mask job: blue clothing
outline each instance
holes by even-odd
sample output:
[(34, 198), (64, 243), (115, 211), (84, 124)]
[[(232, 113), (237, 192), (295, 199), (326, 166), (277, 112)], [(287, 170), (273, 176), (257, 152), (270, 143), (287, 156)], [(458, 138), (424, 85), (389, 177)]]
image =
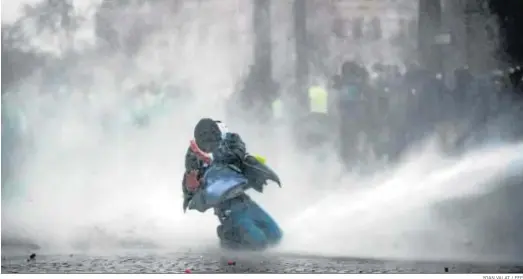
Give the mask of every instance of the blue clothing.
[(265, 212), (261, 207), (247, 196), (231, 200), (224, 203), (221, 207), (216, 209), (217, 214), (221, 224), (218, 230), (218, 234), (224, 245), (230, 248), (235, 244), (244, 247), (252, 249), (264, 249), (271, 245), (277, 245), (281, 240), (283, 235), (282, 231), (270, 215)]
[[(244, 159), (247, 153), (245, 144), (239, 135), (235, 133), (226, 133), (216, 149), (212, 152), (213, 158), (213, 164), (234, 165), (241, 169), (242, 160)], [(182, 183), (182, 189), (184, 196), (183, 208), (186, 209), (193, 195), (194, 194), (186, 189), (185, 174), (195, 170), (199, 172), (199, 178), (203, 177), (207, 164), (198, 158), (194, 152), (188, 147), (185, 158), (185, 171)]]
[[(241, 195), (230, 200), (227, 200), (214, 208), (220, 223), (217, 231), (221, 242), (225, 247), (230, 248), (237, 247), (257, 250), (266, 248), (271, 245), (279, 243), (282, 237), (282, 231), (272, 218), (257, 204), (246, 194), (242, 193)], [(239, 171), (243, 170), (244, 161), (247, 156), (246, 148), (245, 144), (239, 135), (234, 133), (224, 133), (216, 147), (212, 152), (212, 165), (236, 166)], [(189, 148), (186, 155), (186, 173), (196, 169), (201, 178), (206, 170), (208, 165), (197, 157)], [(184, 209), (186, 209), (190, 201), (193, 197), (194, 193), (187, 191), (184, 180), (183, 184), (184, 198)]]

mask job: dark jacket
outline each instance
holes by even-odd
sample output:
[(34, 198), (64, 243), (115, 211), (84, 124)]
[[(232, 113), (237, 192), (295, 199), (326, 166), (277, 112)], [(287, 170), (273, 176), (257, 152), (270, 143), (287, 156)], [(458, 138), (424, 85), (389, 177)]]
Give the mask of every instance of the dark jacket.
[[(235, 133), (227, 133), (216, 149), (212, 153), (213, 159), (213, 163), (224, 164), (231, 164), (236, 166), (241, 169), (242, 167), (242, 163), (247, 154), (246, 149), (246, 145), (239, 135)], [(196, 170), (198, 173), (198, 178), (201, 179), (207, 167), (207, 164), (198, 158), (194, 152), (189, 147), (185, 157), (185, 172), (183, 176), (182, 189), (184, 196), (183, 208), (186, 209), (193, 196), (193, 193), (189, 191), (186, 186), (186, 175), (191, 171)]]

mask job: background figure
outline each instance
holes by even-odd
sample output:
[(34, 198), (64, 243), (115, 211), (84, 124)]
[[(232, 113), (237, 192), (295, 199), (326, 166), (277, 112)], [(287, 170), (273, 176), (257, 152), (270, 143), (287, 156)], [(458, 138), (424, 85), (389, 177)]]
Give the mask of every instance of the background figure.
[(368, 92), (367, 82), (367, 74), (363, 67), (352, 61), (347, 61), (342, 65), (340, 77), (336, 84), (334, 84), (334, 88), (338, 105), (337, 111), (339, 116), (340, 144), (340, 149), (342, 159), (349, 166), (361, 159), (361, 146), (365, 136), (365, 123), (369, 122), (370, 114), (369, 96), (365, 94)]
[(303, 141), (303, 147), (308, 150), (312, 149), (318, 152), (323, 157), (332, 151), (330, 146), (335, 130), (331, 120), (331, 113), (329, 110), (329, 92), (324, 87), (317, 85), (308, 87), (307, 96), (309, 108), (306, 114), (297, 125), (301, 135), (300, 137)]
[(28, 131), (28, 129), (22, 109), (11, 102), (4, 101), (2, 97), (1, 140), (1, 146), (2, 150), (1, 155), (1, 177), (2, 201), (10, 199), (22, 193), (24, 187), (19, 182), (19, 178), (20, 172), (29, 150), (31, 137)]

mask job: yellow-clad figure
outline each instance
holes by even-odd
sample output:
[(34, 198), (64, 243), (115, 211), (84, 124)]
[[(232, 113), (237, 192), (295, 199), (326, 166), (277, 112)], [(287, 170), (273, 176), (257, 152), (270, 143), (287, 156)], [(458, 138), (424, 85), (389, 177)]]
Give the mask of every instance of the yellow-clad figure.
[(272, 102), (272, 107), (273, 119), (277, 120), (281, 120), (283, 117), (284, 112), (283, 103), (280, 98), (278, 98)]
[(309, 109), (306, 117), (300, 126), (303, 143), (307, 148), (317, 148), (327, 142), (330, 134), (332, 134), (330, 130), (329, 111), (329, 99), (327, 90), (320, 86), (310, 86), (307, 91), (308, 97)]
[(328, 92), (323, 88), (319, 86), (310, 86), (308, 92), (309, 102), (310, 112), (313, 113), (328, 114)]

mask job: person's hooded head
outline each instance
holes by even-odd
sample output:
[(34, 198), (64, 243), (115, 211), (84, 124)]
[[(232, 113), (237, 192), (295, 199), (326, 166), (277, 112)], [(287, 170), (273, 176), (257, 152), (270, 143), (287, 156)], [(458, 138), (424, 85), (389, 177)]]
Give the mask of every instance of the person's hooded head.
[(196, 125), (194, 129), (194, 137), (197, 144), (203, 152), (211, 152), (219, 146), (220, 142), (225, 136), (227, 132), (226, 126), (220, 121), (214, 120), (210, 118), (202, 118)]

